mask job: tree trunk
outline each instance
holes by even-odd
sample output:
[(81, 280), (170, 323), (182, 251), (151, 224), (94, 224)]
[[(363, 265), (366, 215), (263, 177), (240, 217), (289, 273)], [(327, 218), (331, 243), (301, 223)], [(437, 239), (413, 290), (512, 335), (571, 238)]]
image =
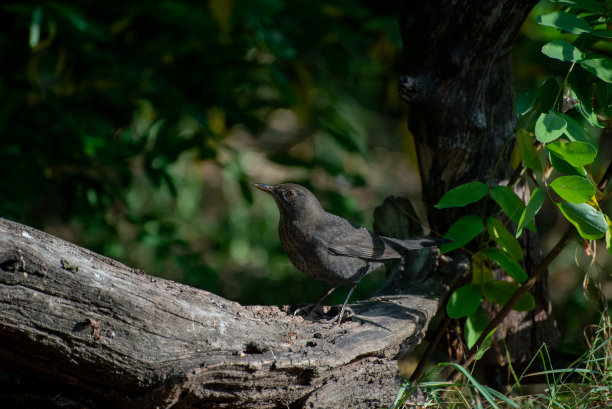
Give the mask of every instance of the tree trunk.
[[(399, 86), (400, 95), (411, 107), (410, 128), (415, 137), (423, 188), (423, 196), (432, 228), (442, 233), (458, 218), (467, 214), (481, 214), (482, 210), (476, 207), (436, 210), (432, 207), (450, 188), (474, 180), (503, 185), (508, 181), (512, 172), (509, 159), (513, 148), (516, 117), (513, 111), (514, 97), (511, 63), (511, 44), (528, 13), (535, 4), (536, 0), (499, 0), (494, 2), (484, 1), (457, 2), (441, 1), (417, 2), (400, 2), (400, 27), (405, 51), (406, 67)], [(529, 356), (544, 342), (554, 343), (558, 335), (551, 313), (547, 284), (545, 278), (532, 292), (536, 299), (536, 310), (526, 313), (512, 312), (496, 333), (497, 340), (505, 340), (514, 359), (521, 360)], [(541, 258), (541, 249), (536, 236), (528, 232), (522, 242), (526, 254), (525, 267), (528, 274)], [(501, 347), (498, 359), (504, 362), (505, 350)]]
[(408, 264), (413, 270), (397, 269), (391, 277), (409, 277), (373, 298), (351, 305), (355, 315), (338, 326), (293, 316), (288, 306), (242, 306), (207, 292), (149, 275), (29, 227), (0, 218), (0, 366), (18, 379), (14, 388), (6, 387), (6, 371), (0, 390), (2, 402), (17, 406), (106, 407), (136, 408), (149, 407), (201, 408), (352, 407), (360, 408), (389, 406), (401, 385), (395, 357), (419, 343), (453, 277), (468, 268), (465, 258), (437, 267), (437, 251), (418, 251)]

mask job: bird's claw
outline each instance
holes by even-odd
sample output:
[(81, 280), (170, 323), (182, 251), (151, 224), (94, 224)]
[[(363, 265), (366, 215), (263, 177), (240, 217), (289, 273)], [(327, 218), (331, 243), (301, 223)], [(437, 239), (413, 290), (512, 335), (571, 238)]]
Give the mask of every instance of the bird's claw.
[(342, 319), (342, 315), (344, 315), (343, 311), (342, 313), (337, 314), (337, 315), (330, 319), (325, 321), (327, 323), (335, 323), (340, 324), (340, 323)]
[[(306, 316), (309, 318), (314, 318), (315, 314), (326, 315), (321, 309), (321, 305), (313, 304), (309, 304), (302, 307), (297, 308), (293, 313), (294, 316), (300, 315), (305, 312), (307, 312)], [(335, 315), (331, 319), (327, 319), (323, 322), (330, 323), (335, 323), (339, 324), (342, 320), (346, 314), (345, 313), (351, 311), (346, 309)]]
[(316, 304), (309, 304), (302, 307), (297, 308), (292, 315), (296, 316), (301, 314), (306, 311), (308, 311), (308, 316), (312, 316), (315, 311), (317, 311), (320, 306)]
[(333, 323), (340, 324), (344, 318), (345, 315), (348, 315), (348, 318), (352, 317), (353, 314), (351, 309), (350, 308), (342, 311), (342, 310), (336, 315), (330, 319), (325, 321), (327, 323)]

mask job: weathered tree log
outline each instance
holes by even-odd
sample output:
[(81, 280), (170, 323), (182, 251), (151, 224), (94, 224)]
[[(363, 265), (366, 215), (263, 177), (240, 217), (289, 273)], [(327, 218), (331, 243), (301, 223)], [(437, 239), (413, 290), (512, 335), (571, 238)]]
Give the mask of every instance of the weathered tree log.
[(391, 276), (394, 284), (375, 297), (350, 305), (355, 314), (339, 326), (293, 316), (288, 306), (243, 306), (202, 290), (152, 276), (27, 226), (0, 219), (0, 366), (25, 380), (35, 379), (38, 386), (21, 395), (3, 396), (4, 400), (63, 406), (140, 408), (145, 407), (203, 408), (246, 407), (261, 408), (284, 407), (379, 407), (391, 404), (400, 384), (396, 362), (398, 355), (419, 343), (453, 277), (468, 268), (465, 258), (441, 264), (437, 251), (420, 251)]

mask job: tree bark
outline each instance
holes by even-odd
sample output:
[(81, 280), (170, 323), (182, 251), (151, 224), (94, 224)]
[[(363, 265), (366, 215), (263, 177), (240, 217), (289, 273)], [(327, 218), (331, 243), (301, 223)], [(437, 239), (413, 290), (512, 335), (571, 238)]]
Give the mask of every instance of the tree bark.
[[(400, 3), (400, 26), (405, 52), (406, 65), (399, 86), (400, 95), (411, 107), (410, 128), (415, 137), (422, 181), (424, 202), (428, 211), (430, 227), (443, 234), (457, 218), (469, 214), (482, 215), (482, 208), (475, 206), (438, 211), (432, 207), (451, 188), (470, 181), (478, 180), (494, 184), (507, 184), (512, 172), (509, 164), (513, 146), (516, 117), (513, 111), (514, 101), (511, 60), (511, 46), (525, 18), (535, 4), (536, 0), (512, 0), (453, 2), (439, 0), (427, 2), (409, 1)], [(543, 342), (554, 343), (559, 336), (551, 312), (547, 283), (545, 278), (532, 291), (536, 299), (536, 309), (531, 312), (512, 312), (496, 334), (497, 341), (505, 340), (514, 359), (520, 361), (530, 356)], [(536, 235), (526, 232), (522, 242), (526, 255), (524, 266), (528, 274), (541, 259), (541, 249)], [(498, 342), (500, 353), (495, 359), (505, 362), (505, 348)]]
[(418, 251), (410, 261), (394, 271), (395, 285), (373, 298), (350, 305), (355, 314), (339, 326), (293, 316), (288, 306), (243, 306), (210, 293), (149, 275), (27, 226), (0, 219), (0, 367), (19, 379), (23, 387), (0, 388), (2, 401), (22, 406), (101, 407), (139, 408), (146, 407), (202, 408), (351, 407), (361, 408), (387, 406), (393, 401), (401, 382), (395, 358), (419, 343), (453, 277), (469, 268), (464, 257), (438, 267), (438, 252)]

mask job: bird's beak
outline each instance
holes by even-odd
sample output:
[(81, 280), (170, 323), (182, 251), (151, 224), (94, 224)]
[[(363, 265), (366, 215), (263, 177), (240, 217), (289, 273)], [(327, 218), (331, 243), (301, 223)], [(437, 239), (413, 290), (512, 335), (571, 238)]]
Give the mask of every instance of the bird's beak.
[(260, 183), (253, 183), (253, 186), (267, 193), (274, 195), (274, 189), (273, 191), (274, 186)]

